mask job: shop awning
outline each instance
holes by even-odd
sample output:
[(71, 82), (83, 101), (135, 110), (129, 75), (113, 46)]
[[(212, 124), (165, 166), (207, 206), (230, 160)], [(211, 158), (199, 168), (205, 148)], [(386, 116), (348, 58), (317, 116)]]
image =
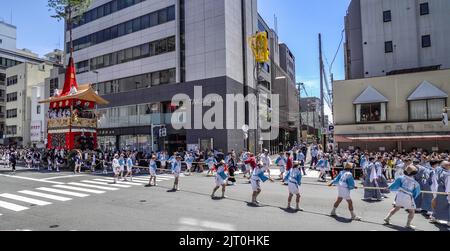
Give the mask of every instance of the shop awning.
[(361, 93), (359, 97), (356, 98), (353, 102), (353, 104), (357, 105), (361, 104), (380, 103), (385, 103), (389, 101), (386, 97), (381, 94), (381, 93), (371, 86), (369, 86), (365, 91)]
[(434, 85), (427, 81), (423, 81), (416, 89), (408, 98), (407, 100), (410, 101), (421, 100), (432, 99), (447, 98), (450, 96), (449, 95)]
[(363, 142), (376, 142), (397, 141), (450, 141), (450, 135), (431, 135), (401, 136), (348, 136), (336, 135), (334, 140), (338, 143), (342, 143)]

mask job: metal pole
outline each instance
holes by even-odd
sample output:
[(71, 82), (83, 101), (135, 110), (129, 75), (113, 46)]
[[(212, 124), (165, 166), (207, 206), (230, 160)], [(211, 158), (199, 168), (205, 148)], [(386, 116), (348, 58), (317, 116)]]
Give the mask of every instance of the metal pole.
[[(320, 32), (319, 34), (319, 50), (320, 74), (320, 79), (321, 99), (321, 115), (320, 126), (321, 132), (324, 127), (325, 127), (325, 123), (324, 98), (324, 77), (323, 72), (324, 74), (324, 69), (322, 57), (322, 40)], [(323, 135), (318, 135), (320, 136), (324, 139)], [(321, 142), (324, 143), (326, 142)]]

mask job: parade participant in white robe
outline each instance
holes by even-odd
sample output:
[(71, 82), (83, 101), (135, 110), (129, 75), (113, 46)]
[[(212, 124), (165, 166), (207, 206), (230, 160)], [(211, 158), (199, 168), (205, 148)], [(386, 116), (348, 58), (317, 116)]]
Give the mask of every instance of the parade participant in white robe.
[(120, 177), (123, 181), (124, 179), (124, 175), (126, 162), (123, 154), (121, 154), (119, 158), (120, 172)]
[(300, 168), (300, 163), (296, 160), (293, 167), (290, 171), (289, 179), (288, 180), (288, 189), (289, 193), (288, 200), (288, 204), (287, 208), (291, 210), (291, 204), (294, 194), (296, 197), (296, 210), (299, 211), (304, 211), (300, 206), (300, 197), (301, 199), (300, 190), (301, 182), (302, 178), (302, 174), (299, 168)]
[(133, 180), (133, 170), (132, 172), (134, 164), (133, 161), (132, 156), (130, 153), (128, 157), (126, 160), (126, 168), (127, 172), (125, 176), (124, 175), (124, 180), (128, 182), (127, 177), (130, 177), (131, 181)]
[(168, 157), (166, 153), (164, 152), (160, 152), (158, 156), (158, 160), (160, 161), (161, 169), (165, 169), (167, 165)]
[[(156, 163), (157, 157), (154, 155), (153, 154), (149, 162), (149, 170), (150, 176), (149, 183), (146, 187), (157, 186), (156, 181), (157, 165)], [(152, 183), (153, 180), (153, 185)]]
[(112, 167), (114, 174), (114, 184), (116, 184), (119, 178), (121, 171), (121, 166), (119, 160), (119, 156), (120, 155), (116, 154), (112, 162)]
[(303, 152), (300, 150), (297, 155), (297, 160), (299, 163), (299, 164), (304, 176), (306, 176), (305, 163), (306, 158)]
[(406, 228), (413, 229), (413, 231), (416, 227), (412, 225), (413, 218), (414, 220), (416, 206), (414, 201), (421, 193), (420, 187), (419, 183), (414, 180), (414, 175), (416, 175), (418, 170), (415, 166), (409, 165), (405, 170), (404, 175), (396, 179), (394, 183), (389, 187), (390, 190), (397, 192), (394, 204), (395, 206), (384, 220), (385, 224), (390, 225), (392, 216), (394, 215), (403, 208), (408, 211), (408, 215)]
[(260, 155), (260, 159), (263, 163), (263, 167), (264, 171), (268, 173), (268, 177), (270, 178), (271, 177), (270, 172), (270, 166), (272, 165), (272, 161), (270, 157), (269, 152), (267, 149), (264, 149), (262, 154)]
[(263, 163), (259, 162), (253, 169), (250, 181), (251, 181), (251, 186), (253, 191), (252, 196), (252, 201), (251, 203), (256, 206), (260, 205), (258, 200), (257, 202), (257, 198), (260, 194), (262, 190), (261, 189), (261, 182), (265, 182), (268, 180), (272, 182), (274, 180), (264, 175)]
[(325, 182), (326, 180), (326, 172), (330, 170), (330, 164), (328, 160), (326, 155), (323, 155), (321, 159), (318, 162), (316, 166), (316, 169), (319, 169), (320, 172), (318, 181)]
[[(429, 162), (429, 166), (424, 173), (424, 177), (423, 184), (421, 184), (421, 189), (422, 191), (431, 192), (432, 190), (433, 181), (435, 178), (435, 174), (436, 170), (439, 166), (440, 162), (435, 160), (433, 160)], [(433, 194), (426, 193), (422, 194), (422, 208), (426, 213), (431, 218), (433, 211), (432, 205), (433, 197), (434, 199)]]
[(205, 160), (205, 164), (208, 166), (208, 170), (206, 175), (208, 176), (213, 175), (215, 169), (215, 165), (218, 163), (214, 156), (212, 155), (211, 154), (208, 158), (208, 159)]
[[(377, 175), (375, 163), (375, 157), (370, 157), (368, 163), (365, 168), (364, 171), (364, 176), (365, 178), (363, 183), (364, 187), (376, 188), (379, 187), (377, 181)], [(380, 190), (370, 189), (364, 189), (364, 200), (373, 200), (380, 201), (382, 200), (382, 196)]]
[(285, 153), (281, 152), (275, 161), (275, 163), (280, 169), (280, 180), (283, 182), (284, 173), (286, 172), (286, 167), (287, 161)]
[(227, 173), (228, 171), (228, 169), (225, 163), (226, 162), (222, 160), (221, 162), (217, 164), (216, 169), (217, 170), (215, 180), (215, 187), (213, 190), (211, 197), (212, 199), (216, 199), (215, 194), (220, 187), (222, 187), (222, 194), (221, 199), (225, 198), (225, 194), (227, 183), (228, 177), (229, 177)]
[[(435, 195), (432, 203), (433, 207), (433, 214), (431, 218), (431, 223), (442, 223), (446, 224), (450, 227), (450, 195)], [(448, 161), (444, 161), (441, 165), (442, 168), (437, 168), (436, 173), (432, 187), (432, 192), (450, 193), (450, 164)]]
[(195, 160), (192, 154), (191, 153), (187, 153), (185, 158), (185, 162), (187, 167), (186, 171), (187, 173), (187, 175), (191, 175), (191, 171), (194, 160)]
[(179, 185), (179, 179), (181, 172), (182, 164), (181, 160), (182, 160), (181, 156), (176, 156), (175, 160), (176, 161), (172, 162), (172, 166), (171, 171), (175, 178), (174, 182), (173, 191), (178, 191), (180, 190)]
[(328, 185), (331, 186), (336, 185), (338, 188), (338, 197), (333, 207), (331, 214), (333, 217), (337, 216), (336, 211), (339, 206), (343, 200), (346, 200), (348, 204), (348, 208), (350, 212), (352, 220), (359, 221), (362, 219), (354, 214), (354, 209), (353, 202), (351, 198), (351, 190), (357, 189), (352, 172), (350, 171), (354, 168), (352, 163), (347, 163), (344, 167), (344, 171), (340, 172), (340, 174)]
[(407, 163), (403, 162), (404, 161), (400, 158), (399, 157), (395, 166), (395, 172), (394, 179), (396, 179), (404, 175), (404, 172), (405, 168), (411, 164), (408, 160)]

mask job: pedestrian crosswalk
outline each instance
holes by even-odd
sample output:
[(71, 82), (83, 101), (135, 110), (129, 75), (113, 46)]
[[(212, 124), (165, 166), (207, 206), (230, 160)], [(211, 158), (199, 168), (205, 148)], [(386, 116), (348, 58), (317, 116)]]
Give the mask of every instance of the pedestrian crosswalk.
[[(20, 212), (28, 210), (35, 206), (43, 207), (51, 205), (55, 203), (61, 203), (84, 198), (94, 195), (102, 195), (107, 193), (135, 187), (142, 187), (148, 183), (150, 176), (138, 176), (128, 180), (129, 181), (120, 181), (114, 182), (114, 178), (101, 176), (90, 179), (71, 181), (66, 183), (62, 183), (51, 184), (47, 187), (40, 187), (33, 189), (20, 190), (14, 193), (4, 193), (0, 194), (0, 216), (3, 216), (7, 212)], [(168, 181), (174, 179), (174, 177), (170, 175), (158, 175), (156, 180), (159, 182)]]

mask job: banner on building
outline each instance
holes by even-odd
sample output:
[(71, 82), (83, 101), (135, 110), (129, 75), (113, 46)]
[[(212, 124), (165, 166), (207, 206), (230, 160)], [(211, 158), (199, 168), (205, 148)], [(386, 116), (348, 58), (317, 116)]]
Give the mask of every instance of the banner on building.
[(30, 132), (30, 138), (31, 142), (38, 142), (42, 141), (43, 137), (42, 122), (43, 121), (33, 121), (32, 123), (31, 121)]

